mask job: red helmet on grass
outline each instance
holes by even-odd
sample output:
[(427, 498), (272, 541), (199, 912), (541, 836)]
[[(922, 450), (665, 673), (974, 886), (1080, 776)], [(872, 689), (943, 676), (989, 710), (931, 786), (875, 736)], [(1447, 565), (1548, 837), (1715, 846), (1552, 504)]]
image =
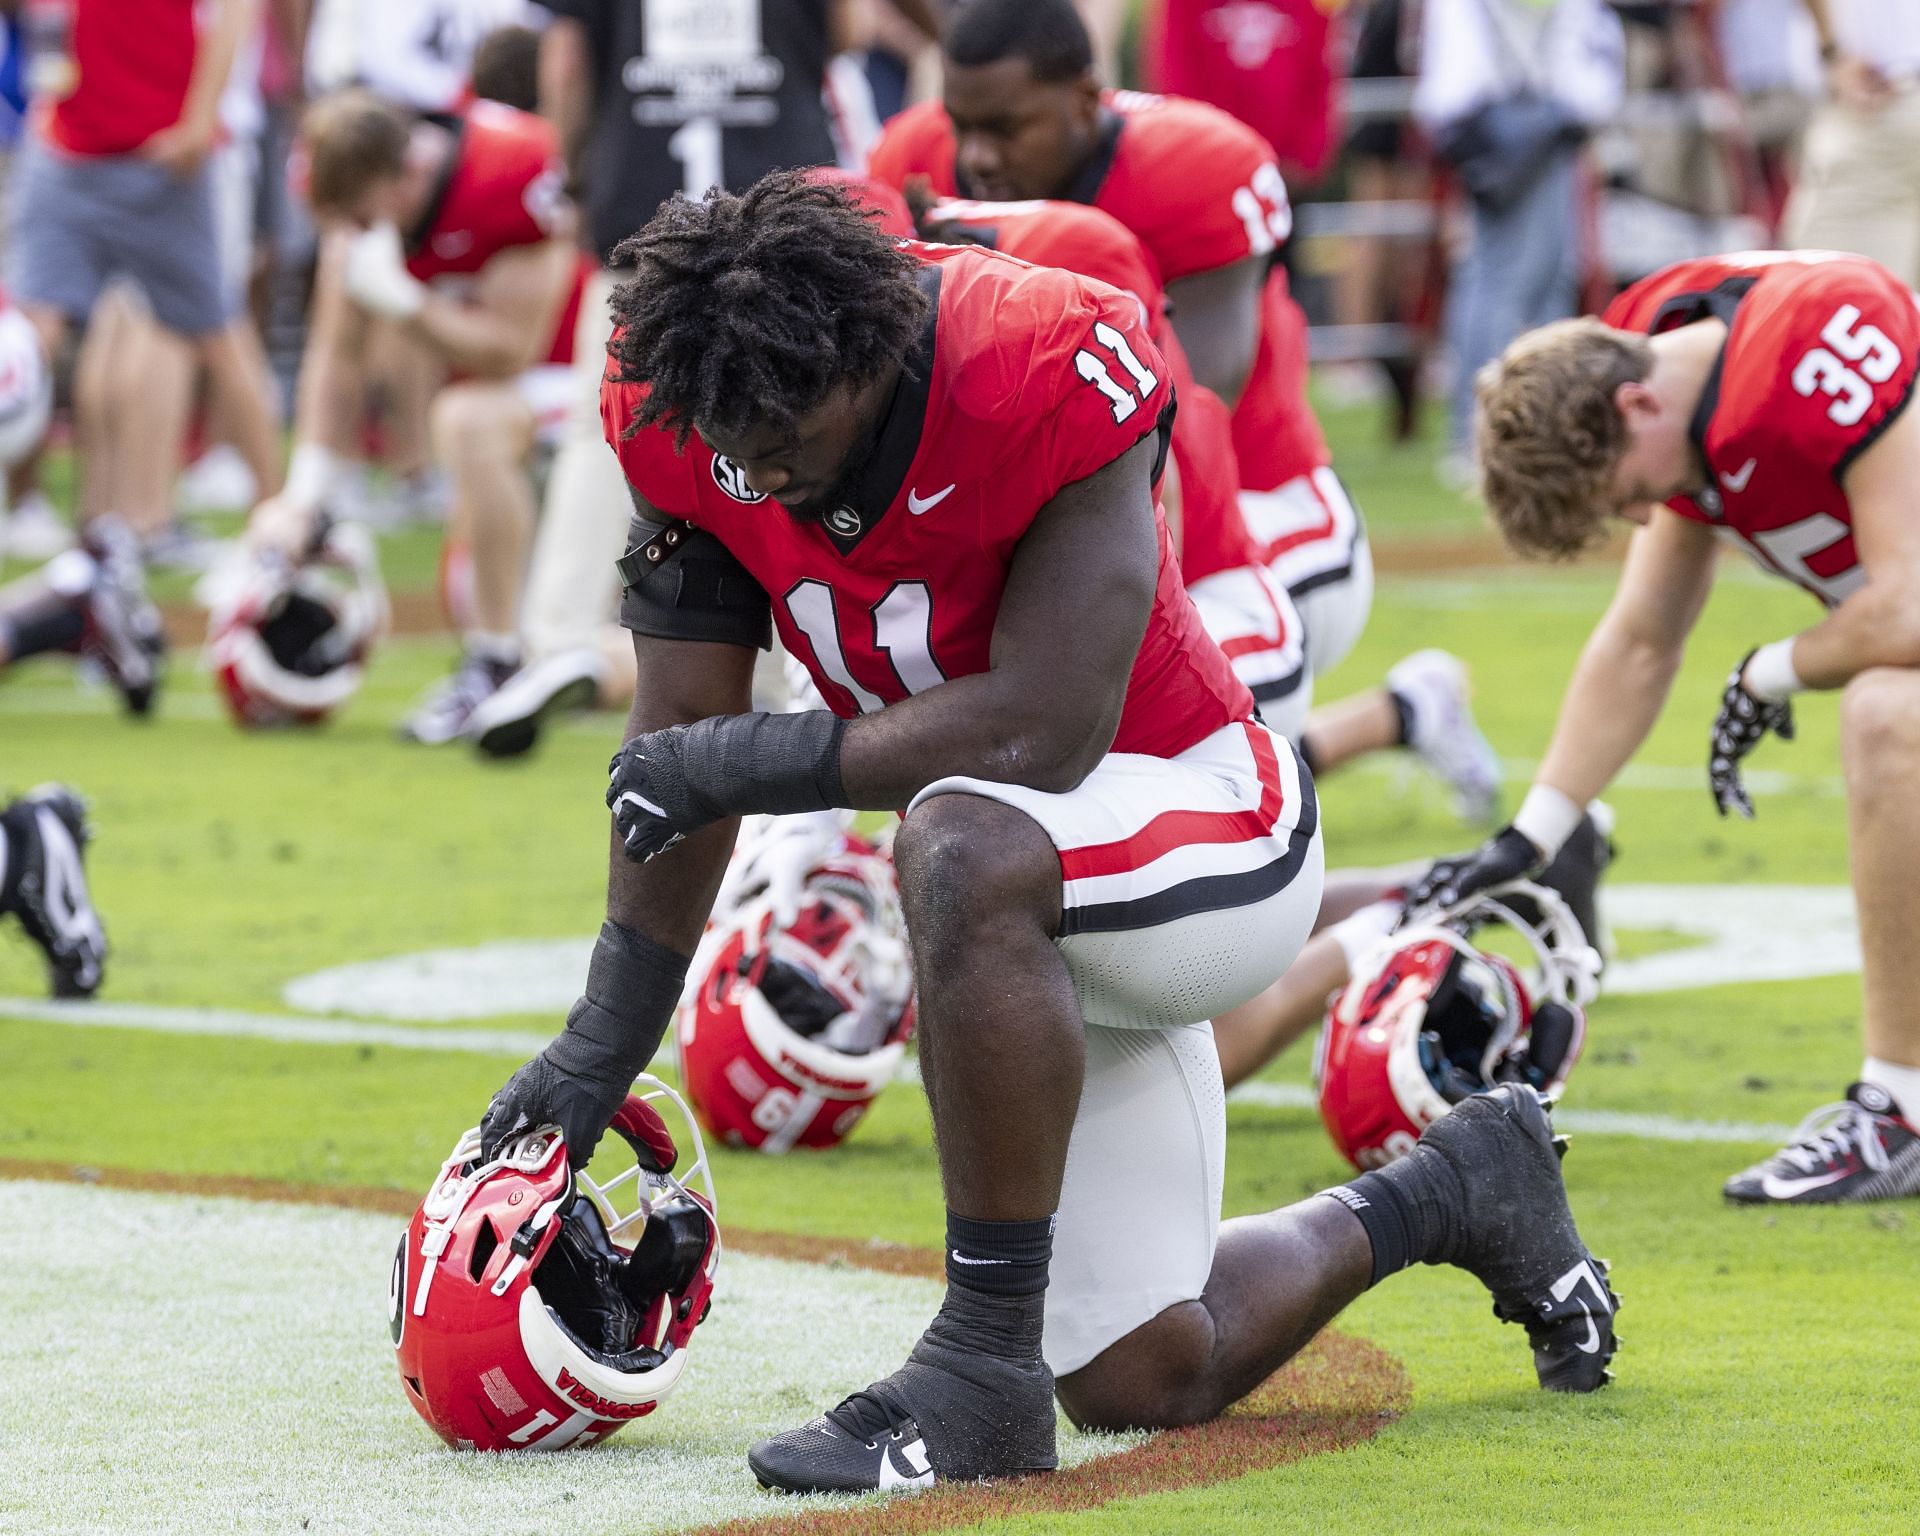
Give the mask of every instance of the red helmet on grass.
[(358, 525), (334, 523), (327, 528), (309, 559), (296, 565), (277, 555), (254, 555), (222, 582), (210, 616), (206, 660), (237, 723), (246, 727), (320, 723), (358, 692), (373, 648), (387, 627), (388, 602), (371, 539)]
[[(708, 1311), (721, 1247), (709, 1163), (696, 1126), (679, 1095), (651, 1077), (642, 1077), (609, 1126), (634, 1154), (636, 1165), (603, 1185), (569, 1169), (564, 1140), (552, 1125), (510, 1140), (483, 1164), (478, 1129), (463, 1136), (410, 1223), (395, 1257), (390, 1290), (390, 1320), (404, 1392), (417, 1412), (450, 1446), (481, 1450), (555, 1450), (600, 1440), (655, 1409), (685, 1371), (689, 1339)], [(671, 1101), (685, 1122), (696, 1156), (684, 1179), (674, 1173), (679, 1150), (653, 1102)], [(614, 1197), (634, 1208), (621, 1215)]]
[[(1358, 1168), (1378, 1167), (1409, 1152), (1424, 1129), (1469, 1095), (1512, 1080), (1555, 1092), (1563, 1085), (1585, 1042), (1584, 1008), (1594, 994), (1599, 961), (1563, 901), (1552, 890), (1516, 881), (1424, 922), (1394, 931), (1356, 963), (1349, 983), (1333, 1001), (1322, 1030), (1314, 1070), (1321, 1116), (1337, 1148)], [(1535, 959), (1531, 980), (1509, 958), (1477, 948), (1468, 936), (1489, 922), (1501, 922), (1521, 934)], [(1523, 895), (1538, 904), (1540, 924), (1529, 924), (1498, 898)]]
[(684, 1090), (708, 1131), (732, 1144), (769, 1152), (830, 1147), (844, 1140), (899, 1069), (913, 1025), (912, 983), (895, 872), (887, 856), (828, 817), (779, 818), (749, 831), (733, 864), (715, 917), (695, 958), (678, 1013), (676, 1034)]

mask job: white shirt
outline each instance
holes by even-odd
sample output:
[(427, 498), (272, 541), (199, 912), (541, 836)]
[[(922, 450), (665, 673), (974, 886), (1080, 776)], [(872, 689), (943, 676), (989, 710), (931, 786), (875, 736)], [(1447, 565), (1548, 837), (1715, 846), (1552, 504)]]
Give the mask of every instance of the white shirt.
[(1842, 52), (1868, 60), (1888, 76), (1905, 77), (1920, 75), (1920, 0), (1827, 0), (1836, 43)]
[(310, 29), (305, 64), (308, 89), (315, 94), (358, 83), (420, 111), (441, 111), (455, 106), (467, 87), (476, 46), (493, 31), (506, 25), (541, 25), (548, 13), (525, 0), (318, 0)]
[(1729, 83), (1738, 91), (1749, 92), (1786, 88), (1812, 97), (1821, 94), (1822, 84), (1816, 28), (1803, 0), (1724, 0), (1716, 19), (1716, 30)]
[(1618, 16), (1601, 0), (1426, 0), (1422, 21), (1422, 64), (1414, 99), (1415, 114), (1430, 127), (1460, 120), (1488, 101), (1530, 91), (1560, 100), (1580, 121), (1598, 126), (1617, 113), (1624, 91), (1624, 35)]

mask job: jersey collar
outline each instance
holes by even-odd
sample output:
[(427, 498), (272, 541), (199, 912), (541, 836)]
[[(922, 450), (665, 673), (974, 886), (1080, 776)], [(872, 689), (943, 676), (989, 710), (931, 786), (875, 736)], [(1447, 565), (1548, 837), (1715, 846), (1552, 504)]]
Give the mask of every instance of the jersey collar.
[(942, 271), (938, 263), (922, 263), (914, 279), (929, 303), (926, 321), (904, 363), (888, 406), (862, 448), (860, 467), (851, 480), (843, 508), (852, 518), (837, 528), (831, 516), (818, 526), (843, 557), (851, 554), (881, 523), (900, 494), (923, 437), (932, 388)]
[(423, 248), (443, 211), (462, 160), (467, 122), (464, 116), (438, 113), (424, 113), (425, 120), (447, 131), (452, 136), (449, 152), (436, 173), (430, 194), (420, 215), (413, 226), (405, 232), (405, 249), (410, 255)]
[(1100, 111), (1093, 150), (1065, 191), (1063, 200), (1086, 205), (1094, 204), (1115, 160), (1120, 135), (1126, 120), (1111, 108), (1103, 104)]
[(1728, 326), (1728, 335), (1714, 358), (1688, 426), (1688, 437), (1706, 475), (1704, 496), (1695, 498), (1711, 516), (1718, 517), (1718, 496), (1713, 484), (1712, 462), (1708, 452), (1707, 437), (1720, 400), (1727, 346), (1739, 305), (1757, 280), (1757, 276), (1741, 276), (1728, 279), (1709, 290), (1681, 293), (1668, 298), (1655, 313), (1647, 328), (1648, 335), (1657, 335), (1708, 318), (1718, 318)]

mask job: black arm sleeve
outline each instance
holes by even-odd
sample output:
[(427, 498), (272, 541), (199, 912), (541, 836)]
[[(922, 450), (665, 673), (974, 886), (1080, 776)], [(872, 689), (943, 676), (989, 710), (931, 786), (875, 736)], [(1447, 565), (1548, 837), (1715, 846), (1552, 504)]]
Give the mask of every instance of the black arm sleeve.
[(636, 515), (630, 526), (628, 551), (617, 563), (623, 589), (619, 622), (630, 631), (665, 639), (733, 644), (762, 650), (771, 648), (771, 606), (767, 593), (715, 536), (677, 519), (662, 523)]

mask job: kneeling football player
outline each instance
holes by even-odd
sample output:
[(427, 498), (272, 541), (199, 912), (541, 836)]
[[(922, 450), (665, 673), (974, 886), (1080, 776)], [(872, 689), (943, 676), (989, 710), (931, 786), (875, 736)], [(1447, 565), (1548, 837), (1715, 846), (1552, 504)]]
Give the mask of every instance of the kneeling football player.
[[(665, 1031), (742, 814), (846, 807), (903, 812), (895, 850), (921, 1009), (921, 1052), (949, 1216), (944, 1304), (902, 1369), (748, 1454), (755, 1476), (776, 1489), (853, 1491), (1053, 1468), (1055, 1396), (1081, 1424), (1159, 1426), (1205, 1420), (1250, 1391), (1368, 1286), (1416, 1261), (1465, 1266), (1530, 1333), (1543, 1385), (1580, 1391), (1600, 1386), (1611, 1351), (1611, 1296), (1574, 1228), (1541, 1098), (1518, 1086), (1466, 1100), (1397, 1164), (1283, 1210), (1220, 1223), (1226, 1111), (1208, 1018), (1268, 986), (1301, 948), (1319, 905), (1322, 851), (1312, 785), (1287, 743), (1265, 728), (1183, 592), (1154, 494), (1172, 392), (1136, 304), (1112, 289), (985, 251), (892, 242), (834, 188), (781, 172), (741, 194), (670, 203), (617, 254), (636, 274), (619, 289), (605, 419), (637, 504), (624, 607), (639, 663), (633, 711), (607, 794), (617, 825), (607, 920), (566, 1030), (496, 1095), (481, 1126), (486, 1145), (551, 1121), (583, 1159)], [(780, 715), (749, 713), (752, 659), (775, 625), (831, 707)]]

